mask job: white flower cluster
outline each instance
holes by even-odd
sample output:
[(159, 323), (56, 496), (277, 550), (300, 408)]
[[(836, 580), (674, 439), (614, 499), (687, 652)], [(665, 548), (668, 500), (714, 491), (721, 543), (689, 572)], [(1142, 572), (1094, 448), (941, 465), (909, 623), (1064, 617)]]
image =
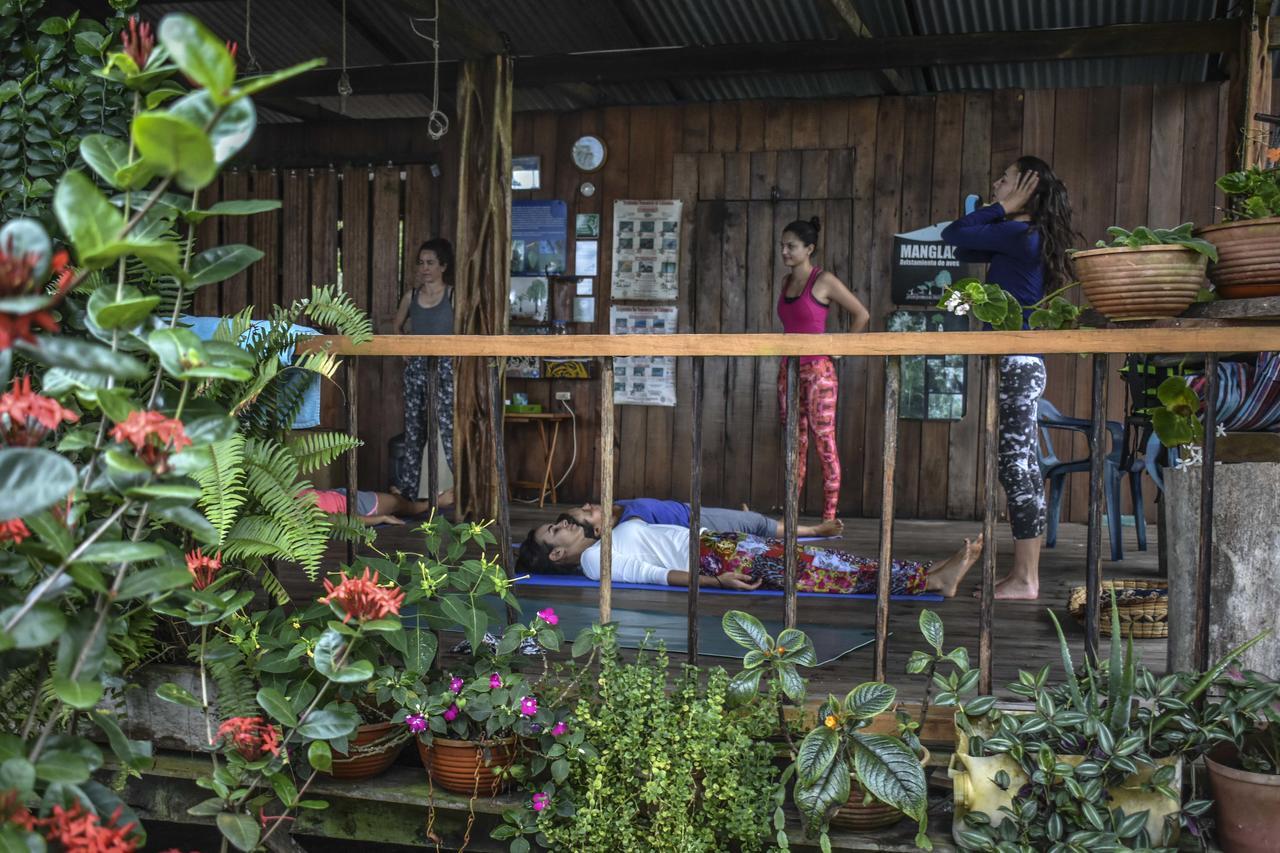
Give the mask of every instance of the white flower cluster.
[(1186, 453), (1185, 457), (1181, 455), (1175, 467), (1176, 470), (1185, 470), (1202, 465), (1203, 459), (1203, 452), (1201, 446), (1197, 445), (1188, 445), (1185, 447)]
[(969, 311), (971, 306), (959, 292), (953, 291), (944, 304), (944, 308), (950, 312), (958, 316), (965, 316)]

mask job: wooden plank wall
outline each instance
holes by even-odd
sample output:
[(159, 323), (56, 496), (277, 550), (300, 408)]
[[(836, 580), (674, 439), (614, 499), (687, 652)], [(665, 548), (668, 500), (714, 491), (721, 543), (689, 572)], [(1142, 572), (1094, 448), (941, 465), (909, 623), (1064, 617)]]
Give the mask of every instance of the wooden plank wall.
[[(405, 276), (411, 277), (418, 244), (440, 232), (442, 191), (425, 164), (304, 169), (256, 168), (230, 170), (205, 192), (202, 202), (244, 198), (282, 199), (282, 210), (252, 217), (209, 219), (201, 227), (199, 242), (203, 246), (249, 241), (264, 252), (264, 258), (231, 281), (198, 291), (192, 311), (198, 314), (232, 314), (252, 304), (254, 318), (267, 318), (272, 305), (290, 303), (309, 294), (311, 286), (340, 282), (358, 304), (371, 314), (377, 332), (388, 333)], [(361, 364), (360, 435), (366, 445), (358, 452), (362, 488), (384, 489), (391, 481), (386, 449), (389, 439), (402, 431), (402, 359), (369, 359)], [(340, 387), (327, 382), (322, 389), (322, 424), (340, 429), (345, 423)], [(325, 482), (323, 471), (316, 479)]]
[[(819, 262), (839, 274), (873, 313), (873, 329), (882, 329), (891, 304), (887, 285), (893, 234), (954, 217), (968, 192), (988, 193), (991, 178), (1023, 151), (1048, 159), (1068, 187), (1086, 247), (1112, 224), (1170, 226), (1189, 220), (1204, 224), (1219, 219), (1214, 179), (1225, 165), (1225, 87), (1217, 83), (1074, 90), (1014, 90), (822, 101), (751, 101), (666, 107), (609, 108), (568, 113), (517, 113), (514, 124), (514, 153), (542, 155), (542, 189), (515, 197), (563, 199), (571, 213), (602, 212), (595, 332), (607, 332), (612, 202), (626, 198), (682, 198), (684, 202), (680, 331), (776, 331), (774, 307), (782, 270), (773, 250), (782, 226), (791, 219), (818, 214), (832, 239), (819, 246)], [(775, 359), (709, 360), (704, 393), (704, 503), (771, 509), (781, 504)], [(959, 422), (900, 422), (897, 509), (903, 517), (972, 518), (979, 512), (981, 378), (973, 359), (967, 417)], [(624, 406), (619, 411), (616, 495), (688, 498), (688, 406), (675, 409)], [(840, 507), (843, 515), (876, 515), (881, 489), (883, 366), (879, 360), (842, 360), (838, 435), (845, 478)], [(556, 390), (570, 390), (578, 417), (577, 461), (561, 489), (562, 500), (585, 500), (597, 494), (596, 382), (512, 380), (508, 386), (551, 408)], [(1090, 362), (1078, 356), (1050, 358), (1048, 397), (1066, 412), (1087, 416)], [(604, 168), (590, 176), (576, 171), (568, 157), (573, 138), (589, 131), (601, 136), (610, 149)], [(1064, 518), (1084, 520), (1086, 478), (1074, 477), (1064, 505)], [(511, 464), (533, 474), (531, 437), (511, 436)], [(802, 506), (811, 513), (822, 507), (817, 461), (813, 456)], [(1114, 371), (1109, 388), (1109, 417), (1119, 420), (1125, 407), (1123, 387)], [(687, 363), (677, 369), (681, 403), (690, 400)], [(571, 450), (563, 441), (554, 464), (561, 474), (569, 466)], [(588, 199), (577, 191), (583, 180), (593, 181), (598, 192)], [(842, 312), (831, 321), (830, 331), (848, 328)], [(1147, 513), (1154, 518), (1154, 489), (1148, 484)]]

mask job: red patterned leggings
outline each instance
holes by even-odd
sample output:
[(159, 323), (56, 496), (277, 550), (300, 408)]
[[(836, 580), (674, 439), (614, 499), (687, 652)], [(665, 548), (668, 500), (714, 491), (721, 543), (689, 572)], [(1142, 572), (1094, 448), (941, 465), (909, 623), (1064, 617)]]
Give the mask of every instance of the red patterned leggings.
[[(832, 359), (825, 357), (815, 361), (801, 363), (799, 367), (798, 456), (797, 487), (802, 488), (805, 481), (809, 432), (812, 431), (823, 474), (824, 507), (823, 519), (836, 518), (841, 479), (841, 468), (835, 435), (838, 383)], [(786, 359), (780, 365), (778, 380), (779, 407), (785, 430), (787, 386)]]

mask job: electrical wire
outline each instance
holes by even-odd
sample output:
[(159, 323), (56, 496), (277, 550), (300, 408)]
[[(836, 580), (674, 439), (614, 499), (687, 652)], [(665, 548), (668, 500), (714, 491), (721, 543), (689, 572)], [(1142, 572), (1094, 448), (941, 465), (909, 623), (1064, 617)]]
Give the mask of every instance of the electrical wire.
[[(572, 451), (571, 460), (565, 472), (554, 484), (554, 488), (558, 490), (568, 478), (575, 466), (578, 450), (576, 423), (576, 414), (567, 400), (559, 400), (569, 413), (571, 418)], [(528, 499), (512, 498), (512, 501), (531, 505), (538, 503), (538, 499)]]

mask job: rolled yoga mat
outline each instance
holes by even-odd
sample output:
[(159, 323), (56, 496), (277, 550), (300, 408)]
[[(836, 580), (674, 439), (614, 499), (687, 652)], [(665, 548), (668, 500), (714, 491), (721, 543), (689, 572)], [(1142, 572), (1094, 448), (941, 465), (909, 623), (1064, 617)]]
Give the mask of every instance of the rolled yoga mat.
[[(599, 582), (577, 573), (548, 575), (534, 574), (522, 577), (517, 581), (522, 587), (575, 587), (598, 588)], [(737, 590), (714, 587), (702, 587), (699, 594), (782, 597), (784, 592), (778, 590), (759, 589), (755, 590)], [(616, 590), (628, 589), (673, 592), (687, 596), (687, 587), (652, 584), (625, 583), (614, 581), (611, 587)], [(867, 593), (843, 593), (797, 592), (798, 597), (817, 597), (833, 599), (876, 600), (876, 595)], [(912, 595), (891, 595), (889, 600), (907, 602), (942, 602), (945, 597), (938, 593), (928, 592)]]

